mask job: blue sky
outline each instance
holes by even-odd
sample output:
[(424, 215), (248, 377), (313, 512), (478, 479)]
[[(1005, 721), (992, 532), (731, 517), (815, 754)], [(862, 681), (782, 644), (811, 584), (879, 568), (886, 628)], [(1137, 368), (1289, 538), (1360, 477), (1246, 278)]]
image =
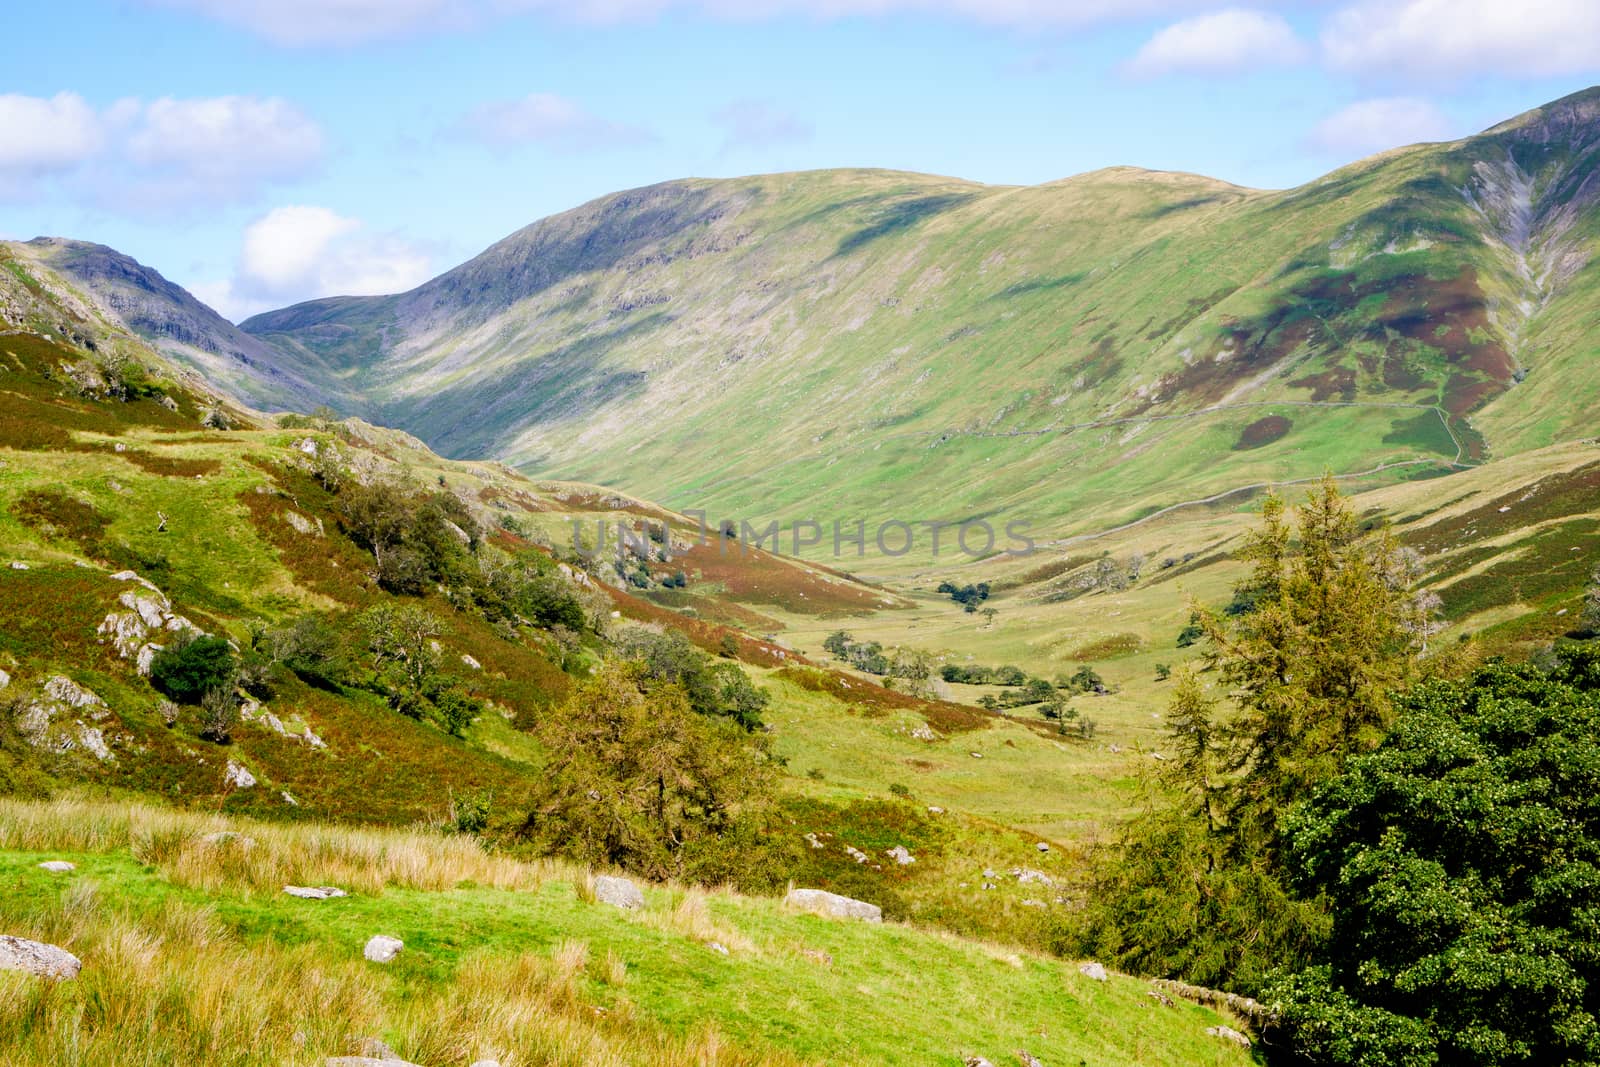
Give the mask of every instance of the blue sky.
[(196, 291), (233, 317), (321, 294), (401, 290), (455, 264), (530, 221), (611, 191), (673, 178), (840, 166), (896, 167), (999, 183), (1038, 183), (1113, 164), (1190, 170), (1261, 188), (1294, 185), (1375, 150), (1417, 140), (1455, 138), (1600, 80), (1600, 7), (1591, 0), (1325, 0), (1237, 6), (1180, 0), (694, 0), (87, 0), (19, 6), (7, 15), (12, 47), (0, 79), (0, 237), (71, 236), (112, 244)]

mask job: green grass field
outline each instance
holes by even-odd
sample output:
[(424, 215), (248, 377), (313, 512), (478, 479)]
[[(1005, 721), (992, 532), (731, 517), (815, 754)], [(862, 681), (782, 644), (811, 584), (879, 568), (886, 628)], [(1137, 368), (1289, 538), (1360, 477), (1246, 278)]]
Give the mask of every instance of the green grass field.
[[(125, 806), (0, 802), (0, 929), (60, 943), (85, 961), (79, 980), (54, 986), (0, 972), (0, 1034), (9, 1064), (82, 1063), (310, 1064), (347, 1049), (352, 1038), (378, 1035), (407, 1057), (433, 1067), (494, 1055), (503, 1065), (650, 1063), (954, 1064), (974, 1053), (1002, 1063), (1023, 1047), (1047, 1063), (1183, 1065), (1243, 1063), (1249, 1057), (1203, 1031), (1221, 1021), (1208, 1008), (1160, 1005), (1135, 978), (1091, 981), (1070, 963), (901, 924), (876, 925), (793, 913), (778, 902), (669, 886), (649, 887), (643, 911), (625, 912), (594, 902), (583, 870), (496, 860), (466, 841), (413, 834), (260, 825)], [(361, 947), (376, 932), (401, 938), (407, 947), (388, 967), (362, 962)], [(347, 898), (308, 902), (281, 895), (285, 882), (348, 886)], [(79, 867), (64, 877), (37, 869), (44, 859), (68, 859)], [(250, 837), (211, 845), (201, 835), (223, 830)]]

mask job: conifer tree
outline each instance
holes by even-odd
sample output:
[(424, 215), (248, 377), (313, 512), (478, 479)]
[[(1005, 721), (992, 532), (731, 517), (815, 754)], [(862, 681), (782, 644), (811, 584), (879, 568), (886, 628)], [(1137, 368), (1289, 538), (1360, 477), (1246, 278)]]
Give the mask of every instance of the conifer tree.
[(1198, 674), (1191, 666), (1178, 672), (1176, 689), (1165, 719), (1166, 732), (1173, 751), (1172, 761), (1166, 765), (1166, 776), (1170, 782), (1188, 794), (1196, 804), (1194, 811), (1205, 819), (1208, 834), (1215, 834), (1217, 828), (1213, 804), (1217, 787), (1216, 774), (1220, 742), (1215, 700), (1208, 695)]
[(1385, 528), (1364, 531), (1331, 475), (1325, 475), (1290, 522), (1283, 499), (1273, 494), (1264, 505), (1262, 527), (1251, 535), (1242, 554), (1252, 571), (1235, 595), (1254, 606), (1232, 617), (1200, 609), (1199, 620), (1210, 645), (1207, 657), (1230, 688), (1240, 711), (1228, 726), (1229, 756), (1226, 769), (1237, 774), (1228, 788), (1228, 814), (1236, 835), (1248, 835), (1257, 846), (1269, 848), (1276, 837), (1278, 815), (1320, 782), (1342, 771), (1349, 756), (1371, 749), (1392, 717), (1391, 695), (1414, 677), (1437, 600), (1415, 590), (1416, 563)]

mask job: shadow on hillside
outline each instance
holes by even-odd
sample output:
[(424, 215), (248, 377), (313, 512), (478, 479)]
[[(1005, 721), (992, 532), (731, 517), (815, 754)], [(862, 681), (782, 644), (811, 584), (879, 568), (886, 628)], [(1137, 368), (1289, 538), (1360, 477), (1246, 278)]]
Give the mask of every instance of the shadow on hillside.
[(609, 403), (642, 392), (648, 377), (644, 371), (603, 367), (604, 358), (614, 347), (632, 343), (673, 321), (669, 314), (656, 313), (614, 330), (580, 337), (545, 353), (527, 356), (501, 372), (481, 376), (440, 390), (419, 402), (393, 405), (385, 414), (391, 421), (408, 426), (441, 455), (451, 458), (484, 458), (500, 454), (521, 431), (534, 424), (580, 419)]
[(844, 236), (835, 251), (835, 257), (847, 255), (880, 238), (907, 230), (927, 219), (970, 202), (976, 195), (972, 193), (951, 193), (902, 200), (888, 204), (881, 209), (875, 220), (868, 225)]

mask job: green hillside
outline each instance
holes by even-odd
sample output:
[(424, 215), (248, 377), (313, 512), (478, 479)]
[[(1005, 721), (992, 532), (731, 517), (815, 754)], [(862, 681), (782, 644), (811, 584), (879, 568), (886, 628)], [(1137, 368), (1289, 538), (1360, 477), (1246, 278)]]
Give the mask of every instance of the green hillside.
[(612, 484), (673, 506), (757, 518), (954, 520), (1002, 514), (1053, 532), (1083, 532), (1167, 504), (1262, 481), (1379, 469), (1391, 479), (1434, 473), (1583, 435), (1595, 349), (1590, 327), (1600, 93), (1589, 91), (1519, 117), (1472, 139), (1391, 151), (1290, 191), (1253, 191), (1195, 176), (1115, 168), (1026, 189), (883, 171), (834, 171), (675, 182), (608, 197), (530, 226), (448, 273), (402, 296), (321, 300), (250, 319), (244, 329), (282, 350), (284, 367), (336, 408), (413, 431), (445, 455), (500, 458), (531, 471)]

